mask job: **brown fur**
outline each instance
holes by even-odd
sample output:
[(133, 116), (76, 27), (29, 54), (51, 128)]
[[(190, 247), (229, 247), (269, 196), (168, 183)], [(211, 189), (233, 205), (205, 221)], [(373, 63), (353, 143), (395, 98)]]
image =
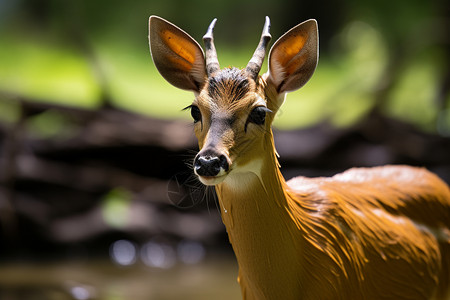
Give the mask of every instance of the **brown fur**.
[[(355, 168), (329, 178), (314, 178), (298, 177), (286, 182), (280, 172), (271, 126), (274, 117), (284, 100), (286, 92), (300, 88), (310, 79), (317, 63), (317, 24), (313, 19), (297, 25), (276, 41), (269, 53), (269, 72), (255, 79), (252, 72), (232, 68), (206, 73), (206, 63), (198, 59), (202, 52), (197, 43), (179, 28), (157, 17), (150, 17), (150, 44), (155, 66), (170, 83), (180, 88), (192, 90), (196, 96), (193, 104), (202, 114), (194, 126), (200, 149), (199, 156), (204, 152), (208, 160), (215, 155), (226, 158), (227, 166), (213, 176), (198, 176), (204, 184), (215, 185), (223, 219), (239, 265), (239, 282), (244, 300), (355, 299), (428, 299), (443, 300), (449, 298), (450, 242), (450, 190), (447, 184), (425, 169), (406, 166), (388, 166), (372, 168)], [(265, 108), (265, 122), (257, 124), (248, 121), (253, 110), (261, 106)], [(267, 21), (261, 40), (268, 39)], [(213, 57), (213, 63), (218, 64), (215, 53), (210, 51), (207, 56)], [(259, 48), (257, 61), (262, 61)], [(255, 64), (251, 69), (258, 69), (260, 65)], [(208, 32), (212, 36), (212, 26)]]
[[(265, 156), (264, 160), (267, 165), (262, 169), (263, 179), (253, 175), (236, 175), (236, 183), (230, 180), (216, 186), (224, 221), (240, 267), (239, 281), (245, 299), (446, 299), (450, 258), (449, 248), (450, 192), (448, 186), (433, 174), (423, 169), (404, 166), (392, 166), (364, 169), (353, 169), (330, 178), (313, 178), (297, 177), (286, 183), (278, 170), (276, 155), (273, 147)], [(264, 140), (272, 147), (271, 131)], [(238, 183), (245, 185), (245, 191), (233, 186)]]

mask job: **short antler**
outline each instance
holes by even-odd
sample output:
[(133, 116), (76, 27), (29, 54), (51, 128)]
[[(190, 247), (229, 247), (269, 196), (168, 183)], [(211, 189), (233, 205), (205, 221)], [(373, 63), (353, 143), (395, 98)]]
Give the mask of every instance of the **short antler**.
[(257, 48), (254, 53), (246, 68), (246, 70), (253, 79), (256, 80), (260, 71), (265, 57), (266, 49), (271, 39), (270, 30), (270, 20), (268, 16), (266, 16), (265, 23), (262, 33), (260, 41)]
[(215, 18), (210, 24), (206, 33), (203, 37), (204, 45), (205, 43), (206, 53), (206, 64), (207, 76), (210, 77), (217, 71), (220, 70), (220, 66), (218, 60), (216, 50), (214, 44), (213, 31), (217, 18)]

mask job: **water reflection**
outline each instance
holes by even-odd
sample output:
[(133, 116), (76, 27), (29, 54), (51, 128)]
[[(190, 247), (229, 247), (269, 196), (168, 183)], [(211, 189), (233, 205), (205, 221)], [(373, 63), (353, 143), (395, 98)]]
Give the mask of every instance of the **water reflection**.
[(113, 243), (110, 248), (110, 257), (113, 262), (119, 265), (125, 266), (134, 265), (139, 258), (146, 266), (156, 268), (167, 269), (173, 267), (178, 261), (185, 264), (198, 264), (205, 258), (206, 252), (205, 248), (202, 243), (194, 241), (185, 240), (180, 242), (175, 246), (167, 242), (161, 242), (156, 240), (152, 240), (144, 244), (138, 250), (138, 246), (134, 243), (128, 240), (118, 240)]
[(90, 294), (88, 290), (83, 287), (78, 286), (71, 288), (71, 293), (74, 298), (78, 300), (86, 300), (90, 298)]
[(178, 255), (180, 259), (183, 263), (190, 264), (196, 264), (202, 261), (205, 256), (205, 249), (203, 245), (201, 243), (192, 241), (183, 241), (178, 244), (177, 249)]
[(134, 264), (136, 261), (136, 256), (137, 250), (135, 245), (131, 242), (127, 240), (118, 240), (111, 245), (110, 250), (110, 256), (113, 261), (118, 264), (121, 265), (125, 266)]
[(93, 288), (91, 288), (79, 285), (76, 285), (70, 288), (70, 293), (73, 298), (77, 300), (86, 300), (95, 298), (95, 296), (93, 292), (92, 293)]
[[(172, 244), (171, 248), (176, 258), (176, 267), (165, 269), (159, 269), (155, 272), (141, 262), (141, 251), (137, 251), (136, 263), (125, 267), (120, 265), (112, 260), (106, 261), (99, 259), (76, 261), (62, 261), (34, 263), (0, 263), (0, 299), (11, 300), (144, 300), (172, 300), (176, 299), (191, 300), (219, 300), (240, 299), (240, 289), (236, 281), (237, 269), (236, 261), (232, 255), (219, 255), (213, 253), (196, 265), (183, 262), (182, 253), (203, 253), (203, 245), (190, 241), (184, 241), (177, 244)], [(149, 245), (170, 245), (167, 241), (151, 240), (151, 244), (136, 247), (136, 249), (159, 249)], [(115, 245), (128, 245), (121, 242)], [(131, 242), (132, 246), (138, 243)], [(198, 249), (193, 251), (185, 249)]]
[(167, 269), (175, 265), (176, 261), (176, 253), (172, 246), (164, 243), (151, 242), (145, 244), (142, 248), (140, 253), (142, 261), (148, 266), (158, 268)]

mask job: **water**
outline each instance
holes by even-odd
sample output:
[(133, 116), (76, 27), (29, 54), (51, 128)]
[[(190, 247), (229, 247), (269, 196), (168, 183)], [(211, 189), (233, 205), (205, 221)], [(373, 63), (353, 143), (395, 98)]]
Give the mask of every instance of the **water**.
[[(179, 263), (169, 268), (154, 268), (140, 262), (128, 265), (121, 265), (108, 261), (97, 261), (42, 263), (29, 263), (25, 264), (13, 263), (0, 264), (0, 299), (9, 300), (111, 300), (172, 300), (176, 299), (191, 300), (213, 299), (218, 300), (240, 299), (240, 290), (236, 281), (237, 273), (237, 266), (233, 257), (223, 256), (224, 257), (209, 258), (195, 264)], [(119, 245), (124, 248), (130, 245)]]

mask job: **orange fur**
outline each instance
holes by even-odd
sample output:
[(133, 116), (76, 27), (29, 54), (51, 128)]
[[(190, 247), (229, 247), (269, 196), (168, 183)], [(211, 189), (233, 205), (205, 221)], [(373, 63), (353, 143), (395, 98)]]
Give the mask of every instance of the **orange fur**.
[[(264, 156), (265, 165), (262, 171), (263, 179), (251, 174), (241, 174), (216, 186), (224, 222), (240, 266), (239, 279), (244, 299), (446, 299), (448, 284), (449, 253), (450, 191), (447, 185), (436, 176), (424, 169), (405, 166), (389, 166), (373, 168), (355, 168), (330, 178), (312, 178), (298, 177), (285, 182), (277, 167), (277, 162), (270, 131), (265, 140), (273, 148)], [(245, 188), (235, 187), (243, 184)]]
[(194, 161), (194, 170), (203, 183), (215, 186), (221, 208), (222, 217), (239, 264), (239, 282), (244, 300), (355, 299), (426, 299), (443, 300), (449, 298), (450, 246), (450, 191), (448, 185), (426, 169), (403, 166), (391, 166), (352, 169), (330, 178), (312, 178), (298, 177), (286, 182), (280, 172), (271, 127), (274, 116), (285, 99), (286, 92), (298, 89), (308, 81), (316, 68), (318, 56), (318, 33), (316, 20), (308, 20), (294, 27), (275, 42), (269, 53), (269, 72), (258, 77), (269, 36), (269, 22), (268, 17), (257, 50), (244, 71), (233, 68), (220, 70), (212, 41), (213, 20), (208, 30), (206, 62), (198, 44), (181, 29), (154, 15), (150, 20), (150, 46), (155, 64), (162, 75), (176, 87), (193, 91), (196, 97), (192, 105), (195, 123), (194, 130), (201, 150)]

